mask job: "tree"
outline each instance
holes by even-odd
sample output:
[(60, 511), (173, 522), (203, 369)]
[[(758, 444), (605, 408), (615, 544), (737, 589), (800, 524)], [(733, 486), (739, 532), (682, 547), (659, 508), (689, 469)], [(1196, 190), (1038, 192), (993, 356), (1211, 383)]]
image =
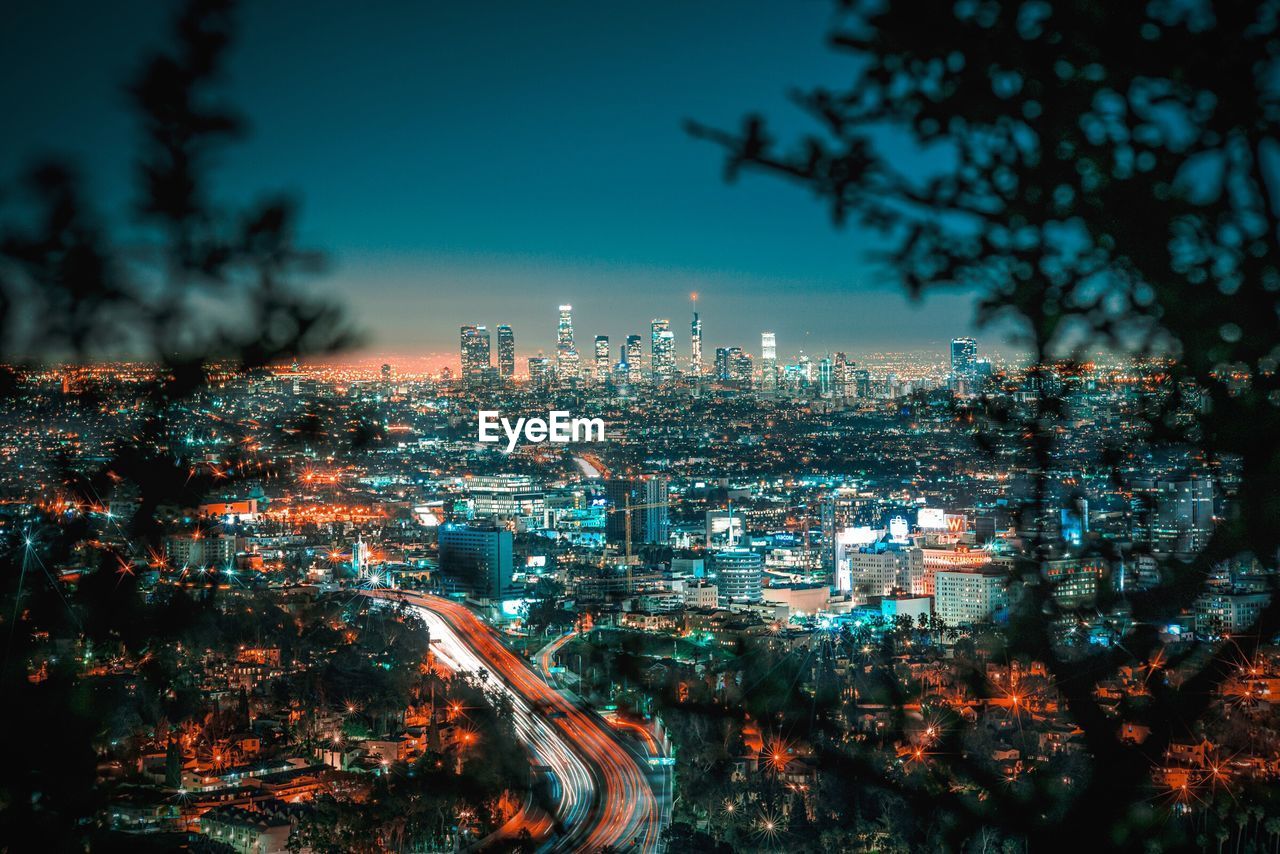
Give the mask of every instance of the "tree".
[(563, 585), (549, 577), (543, 577), (538, 579), (527, 601), (522, 607), (522, 618), (530, 632), (539, 632), (549, 628), (557, 628), (572, 624), (574, 615), (560, 607), (560, 600), (564, 593)]
[(165, 779), (165, 786), (174, 789), (180, 789), (182, 785), (182, 752), (177, 738), (170, 738), (166, 748)]
[[(190, 691), (170, 642), (201, 627), (218, 636), (218, 601), (211, 590), (172, 595), (172, 610), (141, 596), (127, 555), (107, 544), (123, 535), (144, 551), (158, 546), (159, 508), (193, 505), (215, 485), (222, 489), (246, 473), (261, 475), (264, 467), (244, 457), (234, 458), (221, 476), (195, 471), (168, 443), (168, 428), (192, 396), (206, 387), (211, 365), (244, 375), (281, 361), (334, 350), (354, 339), (337, 307), (298, 288), (297, 279), (319, 270), (320, 257), (295, 245), (295, 204), (279, 194), (241, 207), (214, 200), (213, 157), (242, 130), (242, 123), (217, 94), (217, 82), (234, 30), (229, 0), (191, 0), (177, 13), (170, 46), (149, 56), (125, 91), (141, 126), (135, 203), (129, 215), (97, 210), (74, 163), (41, 158), (22, 175), (15, 190), (6, 187), (5, 221), (0, 222), (0, 362), (16, 367), (128, 357), (151, 362), (156, 370), (137, 390), (137, 420), (112, 442), (107, 459), (90, 463), (52, 459), (49, 479), (75, 507), (101, 506), (105, 496), (122, 495), (134, 510), (126, 520), (34, 510), (4, 531), (0, 559), (4, 656), (0, 674), (4, 722), (9, 732), (32, 732), (58, 721), (56, 736), (41, 749), (22, 743), (0, 773), (0, 839), (39, 838), (51, 849), (82, 848), (101, 795), (93, 786), (100, 729), (94, 692), (63, 662), (45, 679), (32, 681), (48, 641), (125, 648), (137, 657), (148, 648), (156, 658), (143, 669), (153, 720), (162, 702), (174, 720), (183, 720)], [(63, 584), (36, 568), (74, 553), (96, 555), (74, 595), (64, 597)], [(39, 417), (20, 408), (14, 367), (0, 368), (0, 406), (17, 408), (18, 417)], [(66, 397), (91, 417), (99, 405), (92, 383)], [(226, 313), (207, 311), (210, 302), (226, 308)]]
[[(1011, 619), (1009, 652), (1045, 660), (1088, 747), (1095, 769), (1071, 788), (1036, 789), (1034, 806), (981, 778), (987, 801), (948, 800), (955, 843), (983, 826), (996, 826), (1036, 848), (1070, 845), (1141, 849), (1153, 818), (1140, 793), (1168, 741), (1203, 716), (1233, 652), (1219, 646), (1177, 686), (1157, 685), (1152, 697), (1153, 736), (1141, 745), (1121, 745), (1092, 688), (1123, 664), (1158, 660), (1160, 641), (1152, 626), (1190, 604), (1213, 564), (1245, 552), (1273, 562), (1280, 544), (1280, 383), (1280, 302), (1280, 90), (1277, 4), (1056, 2), (997, 0), (926, 5), (845, 0), (839, 4), (830, 46), (851, 56), (849, 83), (795, 92), (794, 100), (813, 120), (812, 131), (793, 145), (778, 141), (764, 117), (749, 115), (736, 133), (691, 122), (691, 133), (724, 146), (729, 179), (751, 169), (798, 182), (826, 203), (835, 222), (878, 231), (882, 266), (915, 296), (945, 286), (976, 291), (978, 320), (1011, 322), (1032, 360), (1028, 373), (1041, 390), (1034, 405), (1022, 410), (990, 396), (962, 416), (979, 420), (983, 447), (1008, 450), (1034, 477), (1034, 489), (1019, 511), (1026, 528), (1037, 531), (1011, 579), (1020, 597)], [(1147, 400), (1146, 442), (1190, 446), (1209, 460), (1238, 463), (1241, 481), (1228, 518), (1194, 562), (1164, 567), (1168, 583), (1120, 602), (1139, 623), (1116, 649), (1065, 650), (1051, 627), (1070, 612), (1055, 600), (1042, 563), (1057, 545), (1037, 522), (1049, 510), (1056, 456), (1070, 415), (1055, 385), (1100, 346), (1158, 361), (1156, 390)], [(1242, 644), (1245, 656), (1280, 628), (1280, 597), (1274, 597)], [(1130, 448), (1114, 447), (1107, 461), (1116, 467)]]

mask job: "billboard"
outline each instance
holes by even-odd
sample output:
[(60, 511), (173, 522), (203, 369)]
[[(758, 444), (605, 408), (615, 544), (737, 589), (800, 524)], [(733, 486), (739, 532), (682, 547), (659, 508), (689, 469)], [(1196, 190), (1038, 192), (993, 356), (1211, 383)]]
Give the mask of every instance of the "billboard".
[(946, 529), (946, 515), (942, 509), (925, 507), (920, 509), (918, 513), (917, 524), (920, 529), (925, 530), (942, 530)]

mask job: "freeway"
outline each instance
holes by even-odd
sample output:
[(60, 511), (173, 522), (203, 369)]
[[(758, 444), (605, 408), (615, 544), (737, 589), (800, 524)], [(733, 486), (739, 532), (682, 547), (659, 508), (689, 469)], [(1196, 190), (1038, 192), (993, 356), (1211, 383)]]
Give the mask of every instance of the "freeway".
[(577, 632), (570, 632), (560, 636), (543, 647), (534, 657), (538, 669), (546, 680), (552, 684), (556, 684), (551, 670), (555, 655), (562, 647), (576, 636)]
[[(662, 761), (654, 767), (655, 761), (668, 759), (662, 743), (647, 725), (623, 718), (615, 718), (609, 722), (614, 728), (629, 731), (636, 735), (640, 746), (633, 749), (639, 761), (650, 767), (649, 774), (651, 789), (655, 792), (659, 806), (659, 827), (667, 827), (672, 819), (674, 779), (671, 767)], [(560, 681), (552, 671), (556, 654), (571, 640), (578, 635), (574, 630), (555, 638), (538, 651), (533, 658), (537, 669), (550, 684), (560, 688)], [(562, 692), (572, 699), (574, 695), (562, 688)]]
[[(607, 847), (618, 851), (658, 852), (662, 811), (642, 767), (606, 723), (553, 689), (500, 641), (495, 632), (463, 605), (432, 595), (375, 589), (365, 595), (390, 600), (402, 600), (418, 610), (428, 625), (433, 640), (439, 640), (437, 653), (463, 670), (492, 673), (511, 696), (516, 709), (516, 732), (540, 763), (551, 769), (557, 784), (556, 818), (563, 832), (546, 840), (545, 851), (598, 851)], [(526, 807), (501, 832), (512, 836), (525, 826), (536, 837), (545, 836), (550, 828)]]

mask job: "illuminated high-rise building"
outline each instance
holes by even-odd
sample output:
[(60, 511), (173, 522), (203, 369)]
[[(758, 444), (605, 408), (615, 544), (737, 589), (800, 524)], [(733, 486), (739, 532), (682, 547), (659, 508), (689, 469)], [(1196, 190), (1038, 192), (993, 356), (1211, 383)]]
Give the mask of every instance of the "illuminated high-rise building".
[(606, 517), (606, 537), (609, 542), (619, 542), (625, 540), (627, 521), (627, 508), (630, 507), (632, 543), (666, 543), (669, 535), (669, 482), (665, 476), (652, 476), (639, 479), (631, 478), (606, 480), (604, 484), (605, 497), (612, 510)]
[(609, 336), (599, 335), (595, 337), (595, 352), (594, 371), (596, 381), (602, 384), (608, 380), (609, 372)]
[(818, 368), (818, 391), (820, 396), (827, 399), (833, 395), (834, 382), (833, 378), (834, 370), (834, 362), (829, 358), (824, 357), (820, 360)]
[(866, 399), (871, 396), (869, 371), (863, 369), (853, 370), (853, 378), (854, 388), (857, 397)]
[(935, 573), (935, 612), (949, 626), (973, 625), (990, 620), (995, 613), (1008, 603), (1009, 572), (987, 567), (973, 569), (942, 570)]
[(977, 347), (975, 339), (970, 337), (960, 337), (952, 339), (950, 352), (951, 372), (955, 377), (963, 379), (972, 379), (976, 371), (977, 364)]
[(506, 382), (513, 378), (515, 370), (515, 348), (513, 331), (510, 325), (500, 323), (497, 327), (497, 345), (498, 373), (500, 378)]
[(461, 370), (463, 381), (470, 383), (480, 382), (490, 367), (491, 361), (490, 334), (485, 326), (465, 325), (460, 328)]
[(530, 383), (535, 389), (544, 390), (550, 386), (550, 362), (548, 358), (540, 356), (528, 358), (528, 371), (530, 379)]
[(715, 352), (714, 373), (715, 379), (719, 382), (749, 386), (752, 378), (753, 368), (750, 355), (744, 352), (738, 347), (717, 348)]
[(629, 335), (626, 340), (623, 360), (627, 366), (628, 384), (637, 385), (642, 381), (642, 340), (640, 335)]
[(776, 336), (774, 332), (763, 332), (761, 336), (761, 387), (766, 391), (776, 390), (777, 382)]
[(1211, 477), (1190, 475), (1155, 482), (1155, 515), (1152, 533), (1152, 538), (1161, 550), (1194, 553), (1204, 548), (1214, 530), (1214, 483)]
[(742, 603), (757, 603), (762, 599), (763, 557), (758, 553), (746, 548), (730, 548), (713, 554), (712, 567), (720, 597), (731, 602)]
[(559, 305), (559, 318), (557, 332), (557, 345), (556, 368), (559, 381), (564, 383), (579, 377), (579, 356), (574, 340), (574, 335), (572, 319), (572, 305)]
[(671, 382), (674, 378), (675, 367), (674, 352), (674, 337), (668, 319), (654, 319), (651, 324), (651, 369), (654, 384), (665, 384)]
[(833, 396), (838, 399), (846, 399), (852, 396), (853, 372), (853, 363), (849, 362), (845, 353), (839, 352), (834, 354), (833, 375)]
[(702, 323), (696, 310), (693, 314), (691, 326), (691, 341), (690, 374), (695, 377), (701, 376), (702, 372)]

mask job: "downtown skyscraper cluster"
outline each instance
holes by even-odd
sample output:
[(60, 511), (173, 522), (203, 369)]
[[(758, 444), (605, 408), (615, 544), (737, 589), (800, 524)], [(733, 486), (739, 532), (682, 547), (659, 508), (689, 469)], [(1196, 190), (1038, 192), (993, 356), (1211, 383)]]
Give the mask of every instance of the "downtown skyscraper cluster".
[[(623, 390), (643, 387), (664, 388), (691, 381), (696, 393), (706, 382), (741, 389), (754, 389), (765, 395), (814, 394), (817, 398), (843, 401), (868, 398), (883, 393), (890, 397), (909, 394), (914, 386), (891, 372), (873, 390), (870, 374), (841, 350), (814, 359), (801, 351), (794, 363), (779, 363), (777, 335), (772, 331), (761, 332), (758, 358), (742, 346), (716, 347), (710, 364), (703, 362), (704, 328), (701, 314), (694, 310), (689, 326), (688, 360), (677, 359), (675, 335), (669, 318), (654, 318), (650, 323), (647, 357), (642, 334), (628, 334), (618, 347), (615, 356), (609, 335), (594, 335), (587, 360), (579, 349), (572, 304), (561, 304), (556, 319), (554, 356), (537, 355), (526, 358), (527, 376), (534, 389), (585, 385), (606, 386)], [(497, 366), (493, 366), (490, 333), (485, 325), (460, 326), (461, 380), (470, 387), (512, 382), (516, 376), (515, 334), (510, 324), (499, 324), (497, 329)], [(992, 374), (992, 362), (979, 356), (977, 341), (970, 336), (951, 340), (946, 384), (959, 394), (975, 393)]]

